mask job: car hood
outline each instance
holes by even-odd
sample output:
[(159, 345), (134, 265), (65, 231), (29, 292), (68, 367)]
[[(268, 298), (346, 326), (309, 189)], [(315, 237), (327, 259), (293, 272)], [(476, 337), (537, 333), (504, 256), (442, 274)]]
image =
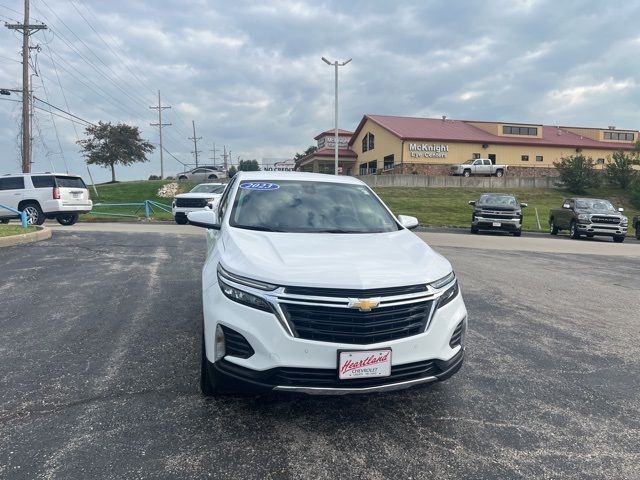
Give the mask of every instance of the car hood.
[(191, 192), (189, 193), (185, 193), (176, 195), (175, 198), (193, 198), (200, 199), (217, 198), (221, 197), (221, 193), (215, 194), (217, 193), (195, 192)]
[(610, 216), (621, 217), (622, 215), (620, 212), (607, 210), (603, 211), (604, 210), (584, 209), (576, 209), (576, 212), (582, 214), (598, 215), (605, 216)]
[(221, 258), (222, 265), (232, 273), (278, 285), (336, 288), (364, 289), (412, 285), (432, 282), (449, 274), (452, 269), (451, 264), (414, 234), (407, 230), (386, 233), (364, 234), (296, 233), (259, 232), (234, 228), (227, 228), (221, 239), (224, 246)]

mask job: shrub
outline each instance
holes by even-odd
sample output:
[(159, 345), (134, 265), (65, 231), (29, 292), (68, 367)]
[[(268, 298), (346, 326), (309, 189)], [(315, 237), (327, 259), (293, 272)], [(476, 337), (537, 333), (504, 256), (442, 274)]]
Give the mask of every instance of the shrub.
[(626, 153), (622, 149), (613, 154), (612, 158), (609, 158), (605, 167), (605, 171), (607, 178), (611, 184), (616, 186), (623, 190), (625, 190), (632, 184), (637, 173), (634, 169), (634, 165), (638, 164), (637, 158)]
[(229, 178), (233, 178), (233, 177), (237, 172), (237, 171), (236, 167), (232, 165), (228, 170), (227, 174)]
[(554, 162), (555, 167), (559, 173), (559, 179), (570, 192), (577, 193), (583, 193), (587, 188), (597, 187), (600, 183), (600, 178), (599, 174), (595, 169), (594, 163), (592, 158), (579, 154), (561, 158), (559, 162)]
[(156, 175), (150, 175), (148, 179), (149, 181), (154, 180), (160, 180), (160, 177)]

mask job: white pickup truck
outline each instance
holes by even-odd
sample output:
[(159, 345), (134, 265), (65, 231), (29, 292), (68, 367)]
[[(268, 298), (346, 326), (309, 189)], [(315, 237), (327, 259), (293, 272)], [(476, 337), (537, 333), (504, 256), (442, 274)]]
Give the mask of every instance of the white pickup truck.
[(450, 175), (460, 175), (465, 177), (469, 177), (473, 175), (484, 175), (501, 177), (507, 173), (508, 165), (494, 165), (490, 159), (485, 159), (480, 158), (476, 159), (471, 159), (461, 164), (450, 166)]

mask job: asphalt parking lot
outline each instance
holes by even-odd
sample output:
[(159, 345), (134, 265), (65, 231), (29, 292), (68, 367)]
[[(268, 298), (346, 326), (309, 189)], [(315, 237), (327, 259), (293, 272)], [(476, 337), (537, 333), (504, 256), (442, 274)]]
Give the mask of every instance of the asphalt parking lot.
[[(467, 360), (462, 370), (449, 381), (417, 389), (367, 396), (329, 397), (277, 394), (204, 400), (199, 393), (200, 269), (204, 256), (203, 236), (150, 233), (92, 232), (72, 228), (56, 230), (51, 241), (0, 249), (0, 478), (234, 478), (238, 479), (531, 478), (640, 478), (640, 245), (631, 244), (626, 257), (437, 246), (456, 267), (470, 315)], [(596, 248), (599, 244), (548, 239), (553, 242)]]

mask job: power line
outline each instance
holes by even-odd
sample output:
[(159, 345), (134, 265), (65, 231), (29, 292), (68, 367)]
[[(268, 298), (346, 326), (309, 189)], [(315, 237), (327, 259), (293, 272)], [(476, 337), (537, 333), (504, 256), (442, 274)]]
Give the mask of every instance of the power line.
[(34, 96), (34, 100), (38, 100), (40, 102), (45, 104), (50, 107), (55, 109), (69, 116), (87, 124), (92, 126), (96, 126), (93, 123), (83, 119), (54, 105), (53, 105), (46, 101)]

